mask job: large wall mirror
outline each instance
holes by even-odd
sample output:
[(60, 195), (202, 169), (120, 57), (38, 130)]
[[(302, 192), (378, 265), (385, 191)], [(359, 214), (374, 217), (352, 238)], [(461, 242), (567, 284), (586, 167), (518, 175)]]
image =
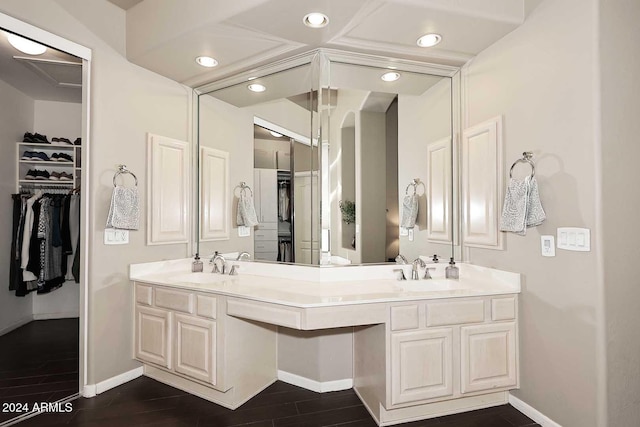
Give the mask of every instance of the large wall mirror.
[[(455, 157), (457, 69), (394, 59), (320, 50), (218, 81), (198, 89), (198, 228), (198, 252), (204, 257), (216, 252), (249, 252), (253, 260), (321, 265), (340, 265), (393, 262), (400, 253), (410, 261), (421, 255), (454, 256), (458, 231), (456, 210)], [(243, 194), (253, 197), (258, 226), (238, 227), (238, 202)], [(207, 162), (206, 158), (223, 159), (218, 162)], [(417, 216), (405, 215), (417, 209)]]

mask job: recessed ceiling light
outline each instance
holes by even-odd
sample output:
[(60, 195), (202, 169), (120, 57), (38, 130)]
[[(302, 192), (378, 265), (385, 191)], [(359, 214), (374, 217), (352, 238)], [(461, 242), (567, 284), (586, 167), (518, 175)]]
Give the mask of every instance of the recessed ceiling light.
[(40, 44), (13, 34), (8, 34), (8, 40), (11, 45), (18, 50), (26, 54), (33, 55), (40, 55), (47, 51), (47, 47)]
[(431, 34), (426, 34), (420, 37), (417, 41), (417, 45), (421, 47), (431, 47), (437, 45), (442, 40), (442, 36), (439, 34), (433, 33), (429, 33)]
[(196, 58), (196, 62), (200, 65), (204, 67), (208, 67), (208, 68), (217, 66), (219, 62), (215, 59), (211, 57), (205, 56), (200, 56)]
[(303, 20), (304, 24), (309, 27), (314, 28), (321, 28), (326, 26), (329, 22), (329, 18), (324, 14), (316, 12), (306, 14)]
[(283, 136), (283, 135), (274, 131), (270, 131), (270, 134), (275, 137), (279, 138)]
[(252, 84), (250, 84), (246, 87), (251, 91), (256, 92), (262, 92), (266, 91), (266, 87), (264, 85), (256, 83)]
[(381, 79), (386, 82), (391, 82), (395, 81), (399, 79), (401, 75), (397, 72), (387, 72), (381, 76)]

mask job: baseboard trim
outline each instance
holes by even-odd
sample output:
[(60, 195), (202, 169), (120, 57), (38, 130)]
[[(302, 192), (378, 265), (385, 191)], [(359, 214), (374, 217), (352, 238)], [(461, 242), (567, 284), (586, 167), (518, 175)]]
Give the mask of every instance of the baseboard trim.
[(1, 336), (10, 332), (20, 327), (25, 325), (33, 320), (33, 316), (27, 316), (10, 325), (5, 327), (2, 329), (0, 329), (0, 336)]
[(143, 375), (144, 371), (143, 366), (139, 367), (108, 379), (92, 385), (85, 385), (82, 392), (82, 396), (86, 398), (90, 398), (130, 381), (135, 379)]
[(307, 389), (312, 391), (321, 393), (334, 391), (345, 390), (353, 388), (353, 378), (322, 382), (321, 382), (284, 371), (278, 370), (277, 372), (278, 380)]
[(65, 313), (48, 313), (34, 314), (33, 316), (33, 320), (53, 320), (58, 319), (75, 318), (79, 318), (79, 313), (77, 312), (67, 312)]
[(536, 409), (509, 393), (509, 403), (514, 407), (527, 416), (543, 427), (562, 427), (560, 424), (552, 420), (548, 417)]

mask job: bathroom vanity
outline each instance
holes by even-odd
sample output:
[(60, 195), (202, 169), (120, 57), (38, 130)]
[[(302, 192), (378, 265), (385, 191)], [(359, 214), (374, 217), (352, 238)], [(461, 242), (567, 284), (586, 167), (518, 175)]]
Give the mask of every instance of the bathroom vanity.
[(237, 408), (277, 379), (276, 341), (278, 327), (306, 330), (354, 327), (354, 389), (379, 425), (389, 425), (507, 403), (509, 390), (518, 387), (518, 334), (517, 313), (520, 278), (518, 274), (461, 264), (461, 280), (444, 280), (438, 265), (433, 280), (398, 281), (392, 265), (327, 268), (274, 265), (246, 262), (231, 262), (240, 266), (240, 275), (234, 276), (206, 273), (189, 273), (190, 259), (132, 265), (130, 274), (135, 301), (134, 357), (144, 363), (145, 375), (232, 409)]

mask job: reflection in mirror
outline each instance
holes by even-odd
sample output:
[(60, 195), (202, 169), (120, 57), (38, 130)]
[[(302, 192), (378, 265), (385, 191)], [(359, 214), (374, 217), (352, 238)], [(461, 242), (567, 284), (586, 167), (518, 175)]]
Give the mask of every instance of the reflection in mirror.
[[(329, 188), (330, 197), (329, 220), (323, 220), (323, 228), (331, 230), (331, 251), (326, 256), (330, 262), (373, 263), (393, 261), (399, 253), (411, 260), (421, 255), (438, 254), (442, 257), (449, 257), (454, 227), (452, 219), (451, 141), (452, 129), (452, 78), (404, 71), (393, 72), (396, 80), (382, 79), (388, 69), (335, 62), (330, 62), (330, 93), (333, 97), (329, 111), (329, 138), (328, 161), (330, 165)], [(401, 228), (403, 200), (416, 194), (418, 212), (414, 227)]]
[[(203, 239), (200, 232), (199, 251), (205, 258), (216, 251), (225, 252), (247, 251), (257, 260), (309, 263), (317, 263), (317, 249), (313, 255), (311, 240), (313, 212), (310, 175), (313, 167), (310, 131), (312, 101), (311, 62), (290, 69), (240, 82), (200, 95), (199, 100), (199, 145), (229, 152), (229, 185), (233, 191), (230, 206), (232, 231), (228, 239)], [(249, 229), (249, 237), (240, 237), (236, 226), (237, 208), (241, 181), (250, 186), (259, 225)], [(215, 182), (201, 181), (200, 194), (208, 194), (207, 187), (215, 186)], [(260, 84), (266, 89), (261, 92), (252, 92), (248, 86)], [(199, 198), (202, 211), (202, 197)]]
[[(215, 252), (250, 252), (252, 259), (322, 265), (392, 262), (399, 253), (409, 259), (436, 254), (445, 259), (451, 256), (456, 228), (453, 203), (452, 150), (453, 122), (452, 77), (456, 69), (375, 58), (377, 62), (394, 63), (397, 79), (381, 79), (389, 68), (352, 64), (342, 55), (339, 61), (320, 50), (285, 62), (273, 64), (262, 70), (240, 74), (200, 89), (198, 130), (200, 147), (208, 147), (228, 153), (231, 232), (228, 238), (205, 238), (200, 232), (199, 251), (204, 258)], [(252, 188), (259, 225), (250, 229), (247, 237), (239, 237), (241, 229), (236, 226), (237, 207), (241, 181)], [(204, 180), (201, 169), (200, 212), (215, 210), (215, 197), (208, 197), (209, 205), (203, 203), (203, 194), (214, 194), (215, 180)], [(401, 228), (404, 198), (415, 193), (418, 216)], [(262, 91), (250, 91), (252, 85), (261, 85)]]

